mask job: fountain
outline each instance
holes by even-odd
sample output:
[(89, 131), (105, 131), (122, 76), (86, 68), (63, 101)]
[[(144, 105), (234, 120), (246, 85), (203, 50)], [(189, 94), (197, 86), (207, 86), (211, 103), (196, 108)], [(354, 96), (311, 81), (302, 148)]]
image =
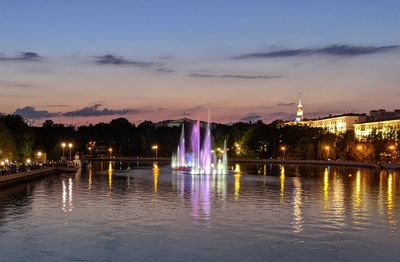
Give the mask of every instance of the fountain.
[(222, 153), (222, 158), (218, 159), (216, 155), (212, 150), (212, 143), (210, 127), (210, 120), (208, 120), (202, 147), (200, 145), (201, 138), (200, 131), (200, 121), (197, 121), (192, 128), (189, 152), (186, 151), (185, 134), (184, 125), (182, 125), (181, 133), (178, 147), (177, 148), (177, 152), (172, 155), (171, 161), (171, 165), (173, 169), (191, 172), (191, 174), (226, 174), (228, 170), (227, 150), (226, 141), (224, 143), (224, 147)]

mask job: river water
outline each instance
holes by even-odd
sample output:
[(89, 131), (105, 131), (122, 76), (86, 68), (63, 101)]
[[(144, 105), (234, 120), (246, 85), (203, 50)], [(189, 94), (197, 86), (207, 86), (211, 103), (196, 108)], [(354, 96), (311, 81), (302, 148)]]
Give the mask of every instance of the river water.
[(51, 175), (15, 185), (0, 188), (0, 261), (293, 261), (392, 261), (400, 259), (400, 203), (399, 174), (395, 172), (366, 169), (312, 166), (278, 165), (232, 165), (230, 174), (205, 176), (184, 174), (172, 170), (167, 166), (143, 166), (136, 163), (97, 163), (91, 169), (73, 174)]

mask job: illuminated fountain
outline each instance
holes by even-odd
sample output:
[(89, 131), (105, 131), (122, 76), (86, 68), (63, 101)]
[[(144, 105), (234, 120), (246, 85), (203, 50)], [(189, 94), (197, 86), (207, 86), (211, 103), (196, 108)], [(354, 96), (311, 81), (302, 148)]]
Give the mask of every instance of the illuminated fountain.
[(224, 147), (222, 151), (222, 158), (218, 159), (216, 155), (212, 150), (212, 141), (209, 121), (208, 120), (202, 147), (200, 145), (201, 138), (200, 133), (200, 121), (197, 121), (195, 125), (192, 127), (191, 138), (188, 151), (186, 151), (185, 135), (184, 126), (182, 126), (181, 134), (179, 143), (176, 153), (172, 155), (171, 164), (172, 168), (178, 170), (187, 171), (193, 174), (227, 174), (228, 167), (226, 141), (224, 143)]

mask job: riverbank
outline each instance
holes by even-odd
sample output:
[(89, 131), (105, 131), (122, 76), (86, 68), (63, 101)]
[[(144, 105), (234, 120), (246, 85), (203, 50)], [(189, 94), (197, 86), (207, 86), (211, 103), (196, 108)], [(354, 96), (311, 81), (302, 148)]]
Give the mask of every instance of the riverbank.
[[(400, 170), (400, 164), (385, 163), (363, 162), (352, 161), (312, 160), (301, 160), (279, 159), (260, 159), (238, 158), (228, 158), (229, 163), (249, 163), (272, 164), (286, 164), (309, 165), (339, 166), (356, 167), (364, 168), (383, 169)], [(169, 158), (155, 158), (153, 157), (149, 158), (127, 157), (117, 157), (113, 158), (89, 158), (85, 160), (90, 161), (127, 161), (150, 162), (155, 162), (167, 163), (172, 160)]]
[(26, 180), (45, 175), (48, 175), (58, 173), (70, 173), (75, 172), (78, 170), (75, 168), (61, 167), (57, 167), (55, 166), (53, 167), (49, 167), (32, 170), (8, 175), (0, 176), (0, 186), (21, 181)]

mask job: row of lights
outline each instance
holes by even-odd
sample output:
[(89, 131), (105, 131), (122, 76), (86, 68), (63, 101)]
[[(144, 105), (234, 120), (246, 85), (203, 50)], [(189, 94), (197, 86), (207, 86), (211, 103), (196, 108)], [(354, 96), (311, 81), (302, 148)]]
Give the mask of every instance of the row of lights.
[[(73, 145), (72, 143), (68, 143), (69, 153), (69, 159), (71, 162), (72, 158), (72, 152), (71, 152)], [(63, 142), (61, 144), (63, 155), (63, 159), (65, 156), (65, 148), (67, 147), (67, 143)]]

